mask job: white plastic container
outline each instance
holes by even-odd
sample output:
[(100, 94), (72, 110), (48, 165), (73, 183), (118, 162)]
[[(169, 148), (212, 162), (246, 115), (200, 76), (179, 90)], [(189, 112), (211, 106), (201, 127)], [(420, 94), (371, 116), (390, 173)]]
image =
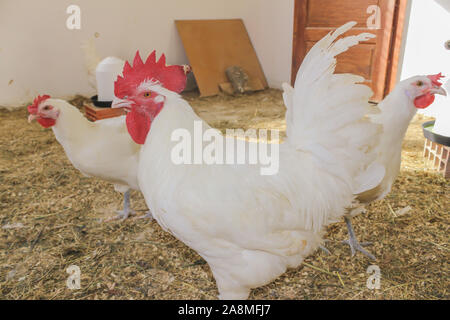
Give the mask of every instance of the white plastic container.
[(435, 133), (443, 136), (450, 137), (450, 101), (449, 99), (449, 104), (446, 110), (442, 108), (439, 112), (436, 118), (436, 120), (433, 131)]
[[(450, 137), (450, 97), (446, 97), (443, 104), (442, 104), (436, 114), (436, 120), (433, 131), (435, 133), (443, 136)], [(450, 81), (446, 81), (448, 82), (444, 85), (444, 87), (449, 95), (450, 95)]]
[(125, 61), (115, 57), (107, 57), (99, 63), (96, 69), (96, 76), (98, 95), (98, 101), (113, 101), (114, 97), (114, 83), (119, 75), (121, 75), (124, 67)]

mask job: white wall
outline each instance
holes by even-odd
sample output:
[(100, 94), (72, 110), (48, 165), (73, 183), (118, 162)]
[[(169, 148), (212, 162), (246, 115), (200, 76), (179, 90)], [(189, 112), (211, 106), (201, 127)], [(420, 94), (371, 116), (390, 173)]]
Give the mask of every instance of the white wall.
[[(450, 76), (450, 50), (446, 50), (444, 46), (445, 41), (450, 40), (450, 0), (412, 0), (406, 38), (404, 46), (404, 54), (401, 75), (401, 80), (417, 75), (423, 75), (436, 74), (440, 72), (447, 76), (446, 80), (447, 82), (446, 87), (450, 92), (450, 83), (448, 80)], [(436, 96), (436, 102), (430, 107), (426, 109), (425, 113), (432, 116), (437, 116), (441, 110), (450, 108), (450, 99), (440, 96)]]
[[(281, 88), (281, 83), (286, 82), (290, 83), (292, 62), (293, 38), (294, 10), (294, 0), (255, 0), (250, 7), (244, 18), (245, 23), (256, 51), (265, 72), (270, 87)], [(246, 2), (249, 0), (240, 0)]]
[[(46, 93), (62, 98), (78, 94), (88, 95), (94, 92), (88, 85), (83, 56), (80, 47), (82, 42), (92, 38), (96, 32), (101, 36), (94, 40), (101, 56), (113, 55), (126, 59), (131, 59), (138, 48), (143, 56), (155, 49), (160, 53), (165, 52), (170, 64), (188, 63), (184, 50), (173, 21), (177, 19), (208, 19), (243, 18), (270, 85), (278, 88), (283, 81), (290, 81), (292, 46), (294, 0), (144, 0), (57, 0), (0, 0), (0, 106), (15, 106), (28, 102), (38, 94)], [(82, 23), (81, 30), (67, 30), (66, 25), (67, 15), (66, 10), (71, 3), (81, 6)]]

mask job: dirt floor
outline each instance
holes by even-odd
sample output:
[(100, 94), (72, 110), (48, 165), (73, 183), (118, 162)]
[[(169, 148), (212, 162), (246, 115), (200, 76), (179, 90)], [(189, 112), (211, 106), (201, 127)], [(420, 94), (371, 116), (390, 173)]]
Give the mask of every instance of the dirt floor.
[[(114, 215), (114, 210), (121, 207), (122, 196), (114, 191), (112, 185), (93, 178), (83, 177), (69, 162), (51, 130), (41, 128), (37, 123), (28, 125), (26, 109), (22, 108), (14, 111), (0, 110), (0, 299), (215, 299), (218, 293), (209, 268), (197, 254), (160, 228), (156, 222), (148, 220), (134, 220), (106, 222), (101, 221)], [(448, 240), (450, 197), (448, 181), (426, 167), (422, 154), (424, 140), (420, 125), (427, 119), (417, 116), (409, 129), (404, 145), (402, 171), (392, 191), (385, 200), (369, 205), (367, 214), (354, 219), (355, 229), (361, 240), (375, 243), (369, 249), (378, 259), (374, 262), (359, 254), (352, 258), (348, 247), (340, 244), (347, 236), (345, 223), (338, 223), (329, 227), (327, 237), (330, 256), (319, 250), (297, 269), (289, 271), (267, 286), (253, 290), (250, 299), (449, 299), (449, 247)], [(200, 116), (213, 126), (220, 128), (284, 128), (284, 110), (280, 91), (269, 90), (249, 96), (201, 98), (191, 93), (186, 96)], [(66, 285), (67, 275), (66, 270), (72, 264), (81, 268), (81, 290), (70, 291)], [(367, 268), (373, 264), (378, 265), (381, 271), (381, 290), (369, 290), (366, 285), (368, 277)], [(133, 192), (132, 205), (141, 215), (147, 209), (141, 193)], [(408, 207), (412, 209), (403, 214), (400, 210)]]

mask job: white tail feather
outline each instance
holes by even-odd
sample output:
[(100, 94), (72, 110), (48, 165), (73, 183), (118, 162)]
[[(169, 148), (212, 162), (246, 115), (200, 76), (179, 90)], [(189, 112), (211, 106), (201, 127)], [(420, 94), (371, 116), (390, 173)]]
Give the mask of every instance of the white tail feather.
[(319, 163), (324, 167), (338, 163), (343, 165), (341, 175), (353, 180), (353, 189), (360, 192), (369, 189), (381, 181), (385, 172), (384, 167), (372, 163), (375, 157), (370, 151), (377, 140), (378, 127), (369, 121), (366, 116), (374, 107), (368, 103), (373, 93), (369, 87), (361, 84), (365, 78), (350, 74), (334, 74), (336, 65), (336, 56), (346, 51), (360, 42), (375, 37), (375, 35), (366, 33), (347, 37), (335, 41), (338, 37), (353, 27), (357, 23), (349, 22), (315, 44), (305, 58), (298, 72), (294, 88), (284, 83), (284, 100), (288, 109), (286, 115), (288, 142), (298, 149), (311, 153), (320, 159)]

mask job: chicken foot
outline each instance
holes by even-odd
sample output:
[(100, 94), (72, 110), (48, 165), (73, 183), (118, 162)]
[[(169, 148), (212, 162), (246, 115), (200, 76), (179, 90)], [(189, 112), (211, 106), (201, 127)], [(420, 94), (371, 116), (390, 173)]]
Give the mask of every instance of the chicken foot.
[(147, 218), (151, 220), (153, 220), (154, 219), (151, 211), (149, 209), (144, 215), (134, 218), (137, 220), (143, 219), (147, 219)]
[(115, 211), (117, 212), (117, 216), (112, 220), (119, 220), (117, 219), (126, 220), (130, 215), (134, 215), (136, 214), (134, 210), (131, 209), (130, 204), (130, 190), (129, 190), (124, 193), (123, 210)]
[(351, 221), (351, 218), (347, 216), (344, 217), (346, 223), (349, 235), (349, 239), (348, 240), (344, 240), (343, 243), (348, 244), (350, 247), (352, 255), (352, 258), (356, 253), (358, 251), (373, 260), (376, 260), (376, 257), (362, 247), (367, 246), (373, 244), (369, 242), (364, 242), (360, 243), (356, 237)]

